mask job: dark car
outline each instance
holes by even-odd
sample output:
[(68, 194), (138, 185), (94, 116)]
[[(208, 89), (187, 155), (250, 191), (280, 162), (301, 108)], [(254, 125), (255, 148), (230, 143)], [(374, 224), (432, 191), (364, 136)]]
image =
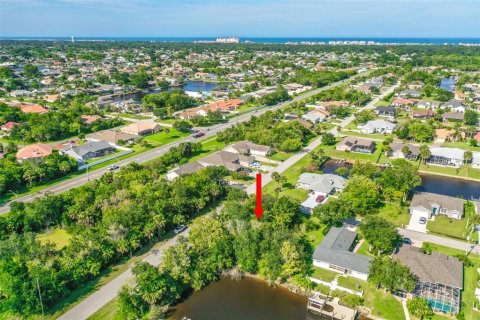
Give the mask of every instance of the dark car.
[(419, 223), (422, 224), (426, 224), (427, 220), (425, 217), (421, 217), (419, 220)]
[(199, 132), (193, 135), (194, 138), (198, 138), (203, 136), (206, 134), (202, 132)]
[(412, 243), (411, 239), (409, 238), (405, 238), (407, 237), (403, 238), (403, 244), (411, 245)]

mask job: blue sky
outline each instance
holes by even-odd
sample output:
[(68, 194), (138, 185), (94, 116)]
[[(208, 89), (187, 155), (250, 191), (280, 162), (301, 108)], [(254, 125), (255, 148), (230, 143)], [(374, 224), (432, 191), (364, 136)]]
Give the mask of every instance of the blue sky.
[(0, 36), (95, 36), (204, 37), (210, 36), (305, 37), (480, 37), (480, 0), (376, 0), (372, 1), (354, 0), (164, 0), (0, 0)]

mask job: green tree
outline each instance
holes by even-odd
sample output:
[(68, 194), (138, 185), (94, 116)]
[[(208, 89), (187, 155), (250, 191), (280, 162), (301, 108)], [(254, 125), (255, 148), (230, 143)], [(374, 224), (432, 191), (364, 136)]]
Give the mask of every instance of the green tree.
[(377, 182), (385, 189), (389, 188), (393, 190), (397, 190), (403, 192), (403, 200), (405, 201), (408, 195), (408, 193), (416, 187), (421, 185), (422, 181), (417, 169), (414, 165), (406, 160), (402, 159), (397, 159), (392, 161), (391, 166), (384, 170)]
[(365, 220), (360, 226), (359, 228), (366, 241), (370, 244), (370, 252), (377, 254), (391, 254), (395, 248), (397, 244), (401, 241), (401, 237), (398, 233), (395, 226), (391, 223), (384, 219), (377, 216), (368, 216)]
[(431, 156), (431, 152), (429, 146), (425, 144), (424, 144), (420, 146), (419, 151), (419, 156), (421, 160), (425, 163)]
[(353, 176), (349, 181), (344, 191), (340, 197), (348, 206), (349, 209), (353, 215), (359, 215), (363, 216), (377, 212), (380, 204), (380, 195), (378, 191), (376, 183), (367, 177), (361, 176)]
[(411, 314), (421, 320), (426, 319), (432, 319), (434, 315), (434, 314), (430, 307), (425, 299), (424, 299), (420, 297), (416, 296), (407, 301), (407, 308), (410, 314)]
[(376, 285), (384, 288), (385, 290), (396, 291), (402, 290), (403, 291), (410, 292), (414, 289), (416, 282), (415, 276), (412, 273), (409, 268), (403, 265), (399, 262), (387, 256), (381, 256), (375, 258), (371, 263), (369, 269), (369, 276), (368, 280)]
[(330, 133), (324, 133), (322, 136), (322, 143), (325, 145), (335, 145), (336, 143), (336, 139), (334, 135)]

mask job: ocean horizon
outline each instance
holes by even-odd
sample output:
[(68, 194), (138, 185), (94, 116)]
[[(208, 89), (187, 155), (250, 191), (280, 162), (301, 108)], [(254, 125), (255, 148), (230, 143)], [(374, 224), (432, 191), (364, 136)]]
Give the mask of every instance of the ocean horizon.
[[(437, 38), (433, 37), (428, 38), (422, 37), (238, 37), (242, 43), (248, 42), (257, 43), (271, 43), (276, 44), (296, 42), (296, 43), (305, 42), (319, 42), (342, 41), (372, 41), (376, 43), (425, 44), (459, 44), (463, 43), (476, 44), (480, 44), (480, 38), (455, 38), (441, 37)], [(186, 42), (209, 41), (214, 41), (219, 37), (104, 37), (74, 36), (75, 41), (134, 41), (141, 42)], [(0, 41), (13, 40), (26, 40), (49, 41), (71, 41), (72, 38), (63, 36), (54, 37), (42, 36), (44, 37), (14, 36), (1, 36)]]

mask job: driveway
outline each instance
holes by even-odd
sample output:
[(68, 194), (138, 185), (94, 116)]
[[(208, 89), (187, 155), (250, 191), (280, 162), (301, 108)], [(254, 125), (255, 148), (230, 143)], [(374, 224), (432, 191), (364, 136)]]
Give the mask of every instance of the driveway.
[(420, 211), (412, 210), (410, 221), (406, 229), (422, 233), (427, 233), (426, 224), (421, 224), (419, 221), (421, 217), (428, 219), (427, 214)]

